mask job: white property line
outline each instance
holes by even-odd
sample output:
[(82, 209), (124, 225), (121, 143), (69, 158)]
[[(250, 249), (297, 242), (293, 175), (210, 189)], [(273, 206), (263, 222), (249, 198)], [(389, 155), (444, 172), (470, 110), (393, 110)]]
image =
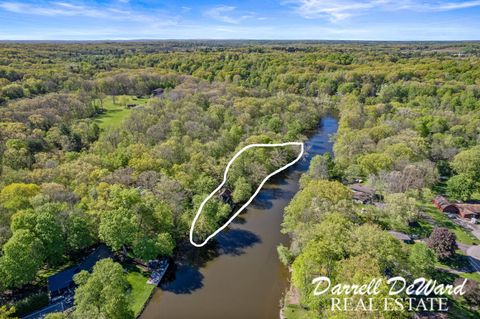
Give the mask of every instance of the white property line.
[[(304, 153), (304, 144), (301, 142), (285, 142), (287, 143), (273, 144), (251, 144), (246, 146), (239, 151), (228, 163), (225, 170), (223, 180), (221, 184), (212, 192), (209, 194), (201, 204), (193, 220), (190, 230), (190, 235), (189, 235), (191, 244), (196, 247), (201, 247), (207, 244), (208, 241), (215, 236), (229, 225), (254, 199), (268, 179), (289, 167), (293, 165), (301, 159)], [(195, 243), (193, 239), (193, 231), (196, 223), (201, 213), (206, 202), (212, 198), (225, 184), (227, 180), (227, 174), (234, 161), (245, 151), (251, 148), (258, 147), (275, 147), (292, 146), (290, 145), (301, 146), (301, 151), (297, 158), (293, 161), (278, 169), (272, 173), (267, 176), (260, 184), (253, 195), (249, 199), (228, 221), (209, 236), (200, 244)]]

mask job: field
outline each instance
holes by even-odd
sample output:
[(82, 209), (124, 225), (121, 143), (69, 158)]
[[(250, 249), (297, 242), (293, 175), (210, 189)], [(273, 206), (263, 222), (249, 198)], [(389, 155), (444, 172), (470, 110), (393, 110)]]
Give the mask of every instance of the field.
[(96, 118), (95, 122), (99, 125), (101, 129), (114, 128), (118, 128), (122, 123), (131, 113), (133, 109), (126, 106), (129, 104), (135, 104), (139, 106), (145, 106), (148, 100), (147, 98), (138, 98), (134, 96), (123, 95), (115, 97), (115, 99), (111, 96), (104, 98), (102, 102), (102, 106), (105, 111)]

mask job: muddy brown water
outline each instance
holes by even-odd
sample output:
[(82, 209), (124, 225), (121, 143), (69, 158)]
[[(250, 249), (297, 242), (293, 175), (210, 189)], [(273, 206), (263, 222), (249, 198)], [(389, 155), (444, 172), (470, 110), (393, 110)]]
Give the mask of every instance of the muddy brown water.
[(246, 211), (236, 218), (234, 222), (211, 243), (201, 248), (195, 248), (187, 244), (179, 250), (184, 252), (171, 268), (141, 315), (142, 319), (279, 319), (280, 301), (288, 285), (289, 272), (279, 261), (276, 248), (280, 243), (288, 244), (288, 236), (281, 234), (280, 230), (283, 217), (283, 210), (298, 190), (298, 182), (302, 172), (307, 170), (311, 158), (315, 155), (331, 151), (332, 145), (329, 139), (337, 130), (337, 120), (332, 117), (324, 117), (317, 129), (306, 143), (306, 154), (302, 160), (287, 170), (272, 178), (264, 187)]

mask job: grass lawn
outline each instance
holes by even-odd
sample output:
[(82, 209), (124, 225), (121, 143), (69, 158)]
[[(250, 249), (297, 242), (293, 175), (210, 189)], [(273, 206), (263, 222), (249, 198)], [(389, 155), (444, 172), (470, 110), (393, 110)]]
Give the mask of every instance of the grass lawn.
[(426, 238), (430, 236), (431, 232), (433, 229), (433, 227), (427, 220), (423, 219), (419, 219), (416, 224), (415, 226), (408, 227), (408, 229), (404, 232), (412, 235), (416, 235), (420, 238)]
[(471, 273), (462, 273), (460, 276), (460, 277), (475, 281), (479, 282), (480, 284), (480, 273), (478, 272), (473, 272)]
[(310, 319), (315, 317), (315, 315), (311, 313), (313, 312), (308, 311), (297, 305), (289, 305), (284, 308), (284, 309), (283, 313), (286, 319)]
[(127, 108), (127, 104), (135, 104), (140, 106), (144, 106), (148, 100), (147, 98), (139, 98), (132, 96), (125, 95), (123, 96), (115, 96), (115, 103), (113, 103), (113, 99), (111, 95), (102, 100), (103, 109), (106, 111), (104, 113), (99, 115), (95, 120), (101, 129), (111, 128), (115, 128), (119, 127), (124, 120), (129, 116), (132, 111), (132, 109)]
[(462, 227), (458, 225), (448, 218), (446, 214), (439, 211), (436, 207), (429, 203), (422, 203), (421, 209), (425, 211), (425, 213), (429, 215), (438, 225), (438, 226), (447, 228), (455, 234), (458, 242), (465, 244), (471, 245), (476, 244), (480, 244), (480, 240), (479, 240)]
[(128, 281), (131, 285), (132, 289), (129, 295), (129, 301), (130, 307), (133, 311), (137, 317), (143, 309), (144, 305), (148, 300), (155, 287), (146, 283), (148, 278), (139, 272), (129, 272), (126, 276)]

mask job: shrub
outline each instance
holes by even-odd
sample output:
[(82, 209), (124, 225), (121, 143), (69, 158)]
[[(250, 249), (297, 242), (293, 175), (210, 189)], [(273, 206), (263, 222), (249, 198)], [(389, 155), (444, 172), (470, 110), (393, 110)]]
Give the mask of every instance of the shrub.
[(453, 256), (457, 247), (456, 239), (456, 235), (445, 228), (435, 227), (430, 236), (427, 240), (427, 246), (434, 251), (440, 259), (447, 259)]

